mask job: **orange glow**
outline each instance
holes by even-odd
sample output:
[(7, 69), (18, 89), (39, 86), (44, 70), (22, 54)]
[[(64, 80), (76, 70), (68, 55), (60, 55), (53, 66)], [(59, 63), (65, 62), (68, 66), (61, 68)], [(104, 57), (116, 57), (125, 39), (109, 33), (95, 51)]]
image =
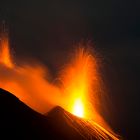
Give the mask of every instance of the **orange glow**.
[(70, 64), (65, 66), (65, 68), (62, 72), (61, 77), (63, 85), (62, 89), (64, 90), (64, 95), (65, 95), (67, 99), (65, 104), (64, 105), (66, 109), (67, 110), (77, 116), (79, 116), (86, 119), (92, 119), (93, 115), (92, 115), (94, 112), (94, 117), (95, 117), (97, 113), (96, 113), (94, 108), (93, 107), (90, 103), (90, 99), (91, 97), (94, 101), (95, 99), (97, 104), (98, 100), (98, 97), (97, 99), (98, 94), (96, 89), (97, 89), (99, 85), (99, 81), (97, 67), (97, 63), (96, 58), (93, 57), (88, 50), (85, 50), (84, 48), (80, 48), (74, 52), (72, 56), (72, 58)]
[(77, 116), (80, 117), (84, 117), (84, 107), (81, 99), (79, 99), (75, 100), (75, 101), (73, 109), (73, 112), (72, 113)]
[[(24, 62), (24, 66), (21, 62), (20, 66), (14, 64), (11, 58), (8, 39), (7, 35), (2, 35), (0, 42), (0, 88), (7, 90), (12, 93), (16, 96), (22, 101), (33, 109), (41, 113), (45, 113), (55, 106), (60, 106), (69, 112), (79, 117), (83, 118), (87, 120), (92, 120), (106, 129), (107, 132), (108, 126), (98, 112), (98, 106), (100, 101), (99, 94), (101, 87), (100, 83), (100, 79), (98, 71), (98, 66), (97, 59), (94, 54), (84, 48), (81, 44), (78, 49), (73, 53), (71, 61), (63, 68), (59, 74), (58, 78), (58, 83), (54, 83), (53, 81), (49, 79), (49, 73), (47, 67), (35, 61), (35, 63), (28, 63), (30, 64)], [(92, 104), (90, 103), (92, 99)]]
[(12, 59), (11, 58), (9, 46), (9, 42), (8, 38), (6, 34), (3, 34), (0, 41), (0, 63), (2, 63), (9, 67), (13, 67)]

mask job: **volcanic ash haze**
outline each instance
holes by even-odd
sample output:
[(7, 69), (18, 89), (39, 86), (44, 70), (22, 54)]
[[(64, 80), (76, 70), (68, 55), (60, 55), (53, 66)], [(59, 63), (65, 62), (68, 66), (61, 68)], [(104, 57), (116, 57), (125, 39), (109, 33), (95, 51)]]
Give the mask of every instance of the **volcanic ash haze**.
[[(98, 107), (100, 103), (101, 86), (100, 81), (100, 77), (98, 71), (98, 66), (97, 59), (95, 56), (85, 49), (83, 45), (78, 45), (78, 49), (73, 53), (72, 58), (69, 63), (64, 66), (64, 69), (59, 72), (57, 79), (58, 83), (53, 83), (55, 82), (49, 80), (49, 76), (48, 69), (44, 65), (37, 62), (27, 63), (28, 62), (21, 63), (17, 65), (12, 58), (10, 51), (8, 37), (6, 33), (1, 34), (0, 47), (0, 87), (12, 93), (22, 101), (35, 110), (43, 114), (47, 112), (55, 106), (60, 106), (69, 112), (75, 115), (88, 120), (92, 120), (102, 126), (106, 129), (110, 131), (111, 130), (99, 114), (98, 111)], [(90, 100), (92, 100), (92, 105), (90, 101)]]

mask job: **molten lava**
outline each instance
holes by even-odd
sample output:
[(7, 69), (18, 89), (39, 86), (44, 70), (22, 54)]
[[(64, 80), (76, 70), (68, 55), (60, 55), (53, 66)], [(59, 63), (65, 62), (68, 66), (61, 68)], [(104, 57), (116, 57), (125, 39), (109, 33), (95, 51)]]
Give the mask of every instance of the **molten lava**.
[(84, 104), (81, 99), (76, 99), (74, 104), (73, 111), (72, 113), (77, 116), (80, 117), (84, 118), (84, 108), (83, 104)]
[(2, 63), (6, 65), (8, 67), (12, 68), (13, 66), (13, 65), (10, 53), (9, 44), (8, 37), (6, 33), (4, 34), (2, 34), (2, 36), (0, 40), (0, 63)]
[[(42, 65), (35, 63), (35, 65), (26, 63), (24, 65), (20, 64), (20, 66), (13, 64), (13, 60), (11, 58), (9, 46), (8, 37), (6, 34), (2, 34), (0, 42), (0, 87), (12, 93), (29, 106), (35, 110), (43, 114), (48, 111), (52, 108), (57, 105), (62, 107), (71, 113), (79, 117), (83, 118), (87, 120), (92, 120), (98, 124), (99, 124), (108, 130), (108, 126), (102, 118), (98, 112), (98, 109), (96, 108), (100, 101), (99, 97), (100, 85), (100, 79), (98, 71), (97, 58), (88, 51), (83, 48), (85, 47), (80, 46), (73, 55), (71, 60), (69, 64), (65, 66), (65, 67), (61, 72), (57, 79), (60, 79), (58, 83), (51, 82), (47, 76), (49, 74), (46, 68)], [(92, 101), (92, 105), (91, 103), (90, 99)]]
[[(96, 102), (98, 102), (98, 97), (97, 99), (98, 94), (96, 89), (97, 89), (99, 85), (99, 81), (97, 67), (97, 60), (91, 55), (89, 51), (88, 51), (83, 48), (80, 48), (73, 53), (72, 58), (69, 65), (66, 65), (65, 69), (62, 72), (61, 77), (63, 85), (62, 89), (64, 90), (64, 95), (67, 96), (67, 100), (64, 106), (65, 106), (67, 110), (75, 115), (83, 118), (90, 119), (92, 118), (93, 110), (93, 108), (91, 104), (90, 103), (90, 98), (96, 98)], [(94, 110), (94, 116), (96, 114)]]

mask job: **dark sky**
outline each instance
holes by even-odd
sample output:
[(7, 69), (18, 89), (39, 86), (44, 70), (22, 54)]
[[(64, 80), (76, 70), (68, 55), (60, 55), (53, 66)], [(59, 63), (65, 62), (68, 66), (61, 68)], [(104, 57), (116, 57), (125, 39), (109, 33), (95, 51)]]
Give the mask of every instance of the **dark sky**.
[(126, 138), (131, 139), (138, 136), (140, 121), (140, 85), (139, 87), (140, 79), (140, 32), (140, 1), (138, 0), (91, 0), (41, 0), (19, 0), (13, 0), (11, 1), (5, 0), (0, 2), (0, 21), (5, 20), (8, 27), (9, 27), (11, 44), (15, 52), (16, 57), (33, 57), (37, 58), (46, 64), (55, 72), (57, 68), (63, 64), (65, 60), (65, 55), (72, 49), (72, 45), (82, 40), (90, 40), (95, 44), (96, 48), (102, 56), (103, 60), (102, 74), (112, 103), (110, 114), (107, 119), (109, 120), (112, 127)]

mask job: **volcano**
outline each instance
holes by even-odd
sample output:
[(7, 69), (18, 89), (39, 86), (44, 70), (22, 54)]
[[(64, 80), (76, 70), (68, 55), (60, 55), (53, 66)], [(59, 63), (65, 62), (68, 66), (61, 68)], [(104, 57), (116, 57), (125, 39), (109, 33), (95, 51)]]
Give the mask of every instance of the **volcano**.
[(17, 97), (10, 93), (2, 89), (0, 89), (0, 130), (1, 136), (0, 134), (0, 139), (4, 138), (5, 139), (17, 139), (30, 139), (46, 140), (44, 139), (51, 140), (87, 140), (108, 139), (112, 139), (112, 138), (97, 126), (92, 125), (88, 122), (78, 117), (77, 117), (66, 111), (62, 108), (58, 106), (54, 108), (50, 111), (45, 114), (41, 114), (33, 110), (18, 99)]

